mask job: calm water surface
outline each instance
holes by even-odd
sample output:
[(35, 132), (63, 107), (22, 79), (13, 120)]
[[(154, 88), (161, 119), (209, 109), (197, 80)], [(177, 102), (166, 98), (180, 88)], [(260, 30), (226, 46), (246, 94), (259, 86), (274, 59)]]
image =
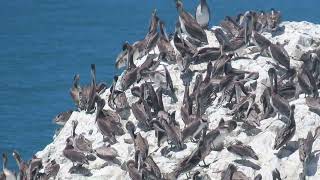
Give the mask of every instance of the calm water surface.
[[(3, 0), (0, 7), (0, 138), (0, 152), (6, 152), (11, 153), (16, 148), (25, 159), (29, 159), (33, 154), (42, 149), (50, 142), (57, 126), (52, 123), (52, 118), (59, 112), (74, 108), (68, 91), (71, 86), (73, 75), (78, 72), (81, 76), (81, 82), (86, 84), (89, 80), (89, 68), (91, 63), (95, 63), (97, 67), (97, 79), (110, 82), (113, 74), (118, 73), (114, 67), (114, 61), (124, 41), (133, 42), (140, 39), (145, 35), (152, 10), (157, 7), (159, 17), (165, 21), (171, 31), (177, 18), (177, 14), (173, 0), (79, 0), (75, 1), (63, 0), (37, 0)], [(239, 12), (251, 9), (262, 9), (267, 10), (273, 7), (282, 11), (285, 20), (299, 21), (303, 20), (320, 23), (320, 14), (318, 10), (320, 4), (320, 0), (306, 0), (302, 1), (294, 0), (266, 0), (209, 0), (213, 16), (212, 26), (227, 15), (234, 15)], [(197, 4), (196, 0), (185, 0), (185, 8), (193, 12)], [(13, 160), (9, 166), (13, 167)]]

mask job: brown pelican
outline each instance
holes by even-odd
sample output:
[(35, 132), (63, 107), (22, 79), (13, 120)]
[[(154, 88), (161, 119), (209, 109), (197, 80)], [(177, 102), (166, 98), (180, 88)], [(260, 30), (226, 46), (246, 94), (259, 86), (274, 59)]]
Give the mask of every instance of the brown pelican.
[(269, 30), (274, 31), (276, 31), (279, 24), (280, 24), (281, 20), (281, 15), (280, 11), (276, 11), (276, 10), (272, 8), (270, 13), (268, 13), (267, 18), (268, 26)]
[(261, 120), (269, 118), (272, 114), (274, 110), (273, 109), (273, 108), (270, 103), (271, 94), (271, 90), (270, 87), (267, 87), (263, 92), (263, 93), (260, 98), (260, 102), (262, 103), (263, 109), (263, 113), (261, 117)]
[(290, 114), (289, 102), (278, 94), (278, 93), (277, 74), (274, 68), (270, 68), (268, 72), (270, 81), (271, 83), (271, 92), (270, 103), (275, 111), (279, 113), (278, 115), (280, 115), (280, 114), (288, 118)]
[(171, 44), (168, 36), (165, 29), (165, 25), (163, 21), (159, 21), (160, 33), (160, 37), (157, 45), (160, 53), (162, 53), (166, 56), (170, 63), (171, 62), (175, 62), (175, 51), (172, 45)]
[(185, 172), (187, 172), (189, 171), (198, 165), (201, 160), (201, 152), (199, 148), (196, 148), (191, 154), (183, 159), (173, 171), (170, 175), (172, 177), (178, 178), (179, 175)]
[(241, 36), (242, 37), (237, 37), (230, 40), (230, 42), (231, 46), (225, 46), (225, 49), (224, 47), (223, 52), (226, 52), (233, 53), (237, 55), (238, 55), (239, 52), (243, 52), (242, 51), (246, 46), (249, 42), (249, 36), (248, 38), (244, 38)]
[(306, 139), (302, 138), (300, 138), (298, 139), (299, 145), (299, 153), (300, 161), (303, 162), (308, 162), (311, 155), (312, 149), (313, 144), (316, 139), (318, 138), (320, 131), (320, 127), (317, 127), (315, 131), (314, 136), (311, 131), (308, 132), (307, 137)]
[(217, 96), (216, 97), (216, 92), (218, 88), (218, 87), (214, 81), (213, 79), (213, 82), (211, 77), (212, 71), (212, 64), (210, 61), (207, 66), (206, 75), (204, 79), (199, 85), (197, 89), (196, 94), (193, 94), (194, 99), (195, 98), (198, 96), (201, 108), (200, 114), (203, 114), (208, 106), (210, 106)]
[(244, 26), (243, 24), (244, 32), (244, 40), (245, 44), (246, 44), (250, 43), (250, 38), (254, 27), (253, 22), (254, 24), (254, 12), (250, 11), (247, 11), (244, 15)]
[[(172, 115), (170, 115), (167, 113), (163, 111), (160, 111), (158, 114), (158, 119), (166, 133), (167, 137), (168, 137), (168, 141), (170, 141), (170, 145), (174, 144), (175, 145), (177, 149), (181, 149), (183, 144), (182, 142), (181, 131), (179, 127), (175, 122), (173, 119)], [(175, 112), (171, 113), (175, 115)], [(165, 116), (170, 116), (168, 117)]]
[(198, 89), (200, 85), (203, 80), (203, 77), (201, 73), (199, 73), (196, 77), (196, 79), (194, 83), (194, 86), (192, 91), (191, 96), (190, 98), (194, 99), (196, 96)]
[(173, 42), (175, 47), (179, 53), (176, 57), (176, 61), (179, 66), (182, 70), (186, 70), (189, 67), (190, 63), (194, 61), (193, 55), (196, 53), (196, 47), (193, 46), (189, 43), (188, 45), (187, 41), (184, 40), (181, 33), (181, 30), (179, 20), (176, 24), (174, 36), (173, 38)]
[(189, 95), (189, 84), (187, 85), (185, 85), (185, 90), (184, 94), (183, 103), (180, 110), (181, 114), (181, 117), (185, 125), (189, 124), (190, 123), (189, 120), (190, 120), (189, 117), (192, 113), (192, 101)]
[(125, 43), (122, 47), (122, 50), (118, 55), (116, 59), (115, 67), (118, 69), (119, 69), (126, 66), (126, 65), (128, 61), (128, 48), (127, 50), (126, 45)]
[(216, 61), (215, 62), (213, 66), (212, 75), (214, 77), (221, 75), (222, 75), (224, 67), (227, 62), (231, 61), (231, 60), (233, 56), (233, 54), (228, 54), (230, 55), (221, 55), (219, 59)]
[(224, 170), (221, 174), (221, 180), (232, 180), (233, 174), (237, 171), (237, 167), (235, 165), (231, 164), (229, 164), (226, 170)]
[(139, 122), (138, 125), (140, 128), (148, 130), (149, 128), (150, 130), (150, 121), (152, 120), (151, 111), (150, 107), (144, 99), (142, 99), (137, 102), (133, 103), (131, 109), (134, 116)]
[(308, 93), (308, 95), (313, 94), (315, 98), (316, 97), (318, 96), (318, 88), (316, 84), (316, 82), (311, 72), (303, 65), (299, 71), (298, 72), (298, 81), (300, 88), (305, 94), (305, 97)]
[(253, 31), (252, 36), (253, 43), (260, 48), (260, 54), (262, 54), (266, 51), (264, 50), (267, 50), (271, 43), (270, 40), (269, 40), (259, 33), (255, 31)]
[(95, 110), (94, 108), (96, 97), (96, 92), (101, 93), (106, 89), (106, 85), (102, 83), (100, 83), (97, 87), (96, 82), (96, 74), (95, 65), (91, 63), (91, 84), (86, 86), (82, 87), (79, 86), (79, 81), (80, 77), (79, 75), (75, 75), (73, 85), (70, 91), (71, 96), (79, 110), (86, 110), (87, 113), (91, 113)]
[(166, 66), (164, 64), (163, 66), (165, 71), (166, 85), (163, 87), (165, 91), (167, 91), (170, 96), (171, 96), (173, 102), (177, 102), (177, 98), (175, 94), (175, 90), (174, 88), (172, 79), (170, 74)]
[(127, 100), (127, 96), (126, 96), (125, 92), (117, 90), (116, 88), (116, 84), (118, 80), (118, 76), (114, 76), (114, 80), (112, 85), (110, 88), (110, 94), (108, 99), (108, 103), (109, 107), (116, 111), (120, 116), (123, 119), (128, 119), (129, 115), (130, 117), (130, 112), (129, 108), (130, 108), (129, 104)]
[(42, 159), (37, 157), (34, 155), (33, 154), (31, 161), (30, 159), (28, 163), (29, 165), (28, 172), (29, 176), (34, 177), (35, 177), (38, 172), (39, 175), (39, 171), (42, 167), (43, 169)]
[(87, 99), (86, 104), (86, 112), (89, 113), (93, 113), (95, 109), (96, 92), (96, 71), (95, 64), (91, 64), (91, 77), (92, 79), (91, 84), (87, 91), (84, 92), (87, 92), (88, 90), (88, 93), (82, 94), (86, 96), (85, 99)]
[[(248, 94), (248, 95), (240, 100), (239, 101), (235, 106), (236, 107), (233, 107), (231, 114), (236, 114), (240, 113), (246, 109), (247, 109), (245, 113), (244, 112), (245, 118), (247, 118), (252, 107), (253, 107), (256, 95), (254, 94)], [(240, 99), (240, 96), (238, 95), (237, 99)]]
[(257, 21), (258, 27), (257, 29), (256, 27), (256, 30), (261, 32), (262, 31), (266, 29), (264, 28), (266, 28), (268, 24), (267, 23), (267, 16), (265, 12), (264, 11), (260, 11), (258, 15)]
[(53, 122), (55, 122), (57, 124), (62, 126), (65, 125), (65, 124), (69, 119), (72, 114), (73, 111), (71, 110), (64, 112), (58, 114), (53, 120)]
[(87, 158), (84, 153), (78, 151), (74, 149), (74, 148), (71, 141), (68, 138), (67, 141), (65, 142), (67, 142), (66, 146), (63, 151), (63, 155), (73, 163), (73, 168), (74, 166), (74, 164), (77, 163), (80, 165), (86, 164), (89, 165), (88, 159)]
[(16, 176), (14, 174), (11, 170), (7, 169), (7, 163), (8, 161), (7, 154), (3, 153), (2, 156), (2, 163), (3, 173), (6, 180), (16, 180)]
[[(166, 54), (162, 52), (161, 51), (158, 55), (156, 54), (148, 54), (145, 61), (141, 64), (138, 70), (138, 78), (137, 82), (140, 82), (144, 75), (148, 73), (145, 73), (149, 71), (154, 71), (159, 65), (162, 60), (166, 58)], [(155, 62), (154, 59), (157, 59)]]
[(311, 132), (310, 130), (307, 135), (307, 139), (301, 138), (298, 139), (299, 147), (299, 157), (301, 162), (304, 162), (308, 161), (311, 154), (313, 142), (314, 141), (313, 136)]
[[(160, 36), (158, 32), (154, 32), (156, 33), (150, 34), (148, 35), (145, 40), (146, 40), (146, 45), (143, 51), (145, 53), (140, 54), (143, 55), (147, 55), (152, 49), (154, 52), (154, 49), (158, 43), (159, 37)], [(139, 57), (140, 58), (143, 56)]]
[(214, 47), (206, 47), (199, 49), (193, 56), (192, 58), (195, 58), (194, 64), (202, 63), (205, 62), (217, 60), (221, 55), (221, 49)]
[(237, 22), (231, 17), (230, 16), (226, 16), (224, 20), (220, 22), (220, 26), (227, 34), (229, 38), (233, 38), (238, 36), (240, 32), (241, 28)]
[(181, 133), (182, 133), (182, 141), (186, 140), (190, 136), (193, 141), (194, 139), (201, 131), (202, 130), (208, 126), (208, 121), (200, 117), (200, 118), (197, 119), (189, 124), (183, 129)]
[[(192, 114), (193, 109), (191, 112), (190, 110), (191, 114), (189, 114), (187, 121), (185, 123), (186, 127), (187, 126), (196, 121), (197, 121), (201, 122), (202, 120), (201, 115), (202, 109), (199, 95), (197, 92), (195, 100), (196, 102), (196, 112), (193, 112)], [(192, 102), (191, 101), (189, 106), (191, 106), (190, 108), (192, 108)], [(193, 126), (188, 127), (190, 128)], [(204, 119), (203, 121), (205, 121)]]
[(81, 89), (81, 88), (79, 84), (80, 76), (81, 75), (77, 74), (74, 76), (72, 88), (70, 90), (70, 94), (76, 106), (79, 108), (80, 102), (80, 95), (79, 97)]
[(118, 153), (116, 149), (109, 146), (104, 146), (106, 145), (99, 147), (94, 150), (94, 151), (98, 157), (106, 161), (110, 161), (115, 163), (117, 164), (119, 163), (116, 158), (119, 157)]
[(182, 31), (186, 33), (189, 36), (206, 44), (208, 43), (207, 37), (205, 32), (192, 16), (186, 12), (183, 8), (183, 4), (180, 0), (176, 0), (178, 1), (176, 3), (179, 15), (179, 19)]
[(284, 49), (280, 47), (280, 45), (275, 44), (271, 43), (269, 46), (269, 52), (272, 58), (278, 63), (287, 69), (290, 69), (290, 57), (286, 54), (288, 53), (283, 51)]
[(75, 133), (76, 128), (78, 124), (78, 121), (74, 120), (73, 122), (72, 120), (72, 127), (73, 125), (72, 133), (72, 137), (73, 147), (77, 150), (83, 152), (91, 152), (92, 150), (92, 142), (90, 141), (86, 138), (85, 138), (83, 134), (78, 135), (78, 134)]
[(310, 111), (315, 113), (320, 114), (320, 98), (308, 97), (306, 97), (306, 103), (309, 108)]
[(242, 157), (250, 157), (256, 160), (258, 160), (259, 159), (257, 155), (254, 151), (251, 146), (245, 145), (240, 141), (237, 141), (236, 143), (227, 147), (227, 150), (232, 153), (236, 154)]
[(294, 135), (295, 134), (296, 126), (294, 117), (294, 113), (295, 105), (291, 105), (290, 109), (290, 113), (288, 125), (287, 123), (284, 128), (280, 129), (277, 133), (275, 140), (275, 142), (273, 148), (274, 149), (278, 150), (281, 147), (289, 142)]
[(103, 112), (102, 110), (105, 104), (105, 101), (102, 99), (98, 99), (97, 102), (97, 107), (96, 122), (98, 126), (98, 128), (103, 136), (104, 141), (107, 141), (113, 144), (117, 142), (115, 135), (117, 130), (119, 129), (123, 129), (120, 127), (119, 127), (121, 124), (117, 122), (116, 123), (113, 119), (109, 119), (113, 117), (111, 116), (107, 117)]
[(132, 160), (128, 160), (130, 161), (127, 161), (126, 166), (127, 166), (127, 170), (129, 173), (130, 178), (133, 180), (140, 180), (144, 179), (142, 177), (142, 175), (136, 167), (136, 162)]
[(46, 165), (44, 169), (44, 173), (46, 174), (48, 178), (53, 177), (55, 179), (60, 169), (60, 165), (56, 163), (56, 161), (55, 160), (51, 160), (49, 164)]
[(128, 64), (127, 68), (122, 77), (120, 83), (123, 91), (127, 90), (131, 85), (135, 83), (137, 79), (137, 75), (138, 69), (135, 64), (134, 65), (133, 58), (134, 52), (136, 47), (132, 46), (127, 42), (126, 41), (125, 48), (128, 49)]
[(149, 155), (145, 160), (143, 166), (142, 173), (144, 178), (149, 179), (161, 179), (162, 177), (161, 171), (160, 170), (156, 163), (154, 162), (153, 158)]
[(18, 179), (23, 179), (32, 177), (31, 176), (31, 174), (28, 174), (28, 170), (29, 166), (26, 162), (23, 161), (19, 153), (15, 150), (14, 149), (12, 156), (13, 154), (14, 159), (15, 159), (17, 164), (19, 168)]
[(198, 147), (197, 147), (201, 153), (200, 154), (200, 161), (201, 159), (204, 165), (203, 167), (207, 167), (210, 165), (205, 163), (205, 157), (209, 155), (212, 150), (215, 150), (213, 149), (218, 147), (216, 147), (212, 148), (212, 144), (213, 146), (215, 142), (214, 142), (218, 137), (220, 135), (220, 131), (217, 129), (215, 129), (207, 133), (207, 127), (206, 127), (202, 129), (202, 135), (198, 143)]
[(203, 28), (207, 29), (210, 21), (210, 17), (211, 15), (210, 10), (206, 1), (207, 0), (200, 0), (200, 4), (197, 7), (196, 11), (196, 15), (195, 15), (197, 23)]
[[(157, 114), (159, 111), (164, 109), (163, 106), (162, 99), (159, 99), (160, 97), (158, 95), (158, 89), (157, 92), (154, 90), (154, 88), (151, 83), (147, 82), (146, 82), (142, 85), (142, 89), (144, 90), (142, 99), (143, 98), (152, 109), (153, 107), (154, 113), (155, 114)], [(161, 102), (159, 101), (161, 100)]]
[(218, 28), (214, 30), (214, 32), (215, 36), (219, 43), (220, 47), (220, 52), (222, 56), (224, 53), (224, 48), (225, 50), (228, 46), (230, 48), (232, 46), (230, 42), (230, 40), (220, 28)]
[(152, 13), (151, 19), (150, 21), (149, 28), (147, 36), (150, 36), (148, 35), (156, 33), (157, 29), (158, 21), (159, 21), (159, 17), (157, 15), (157, 9), (154, 9)]
[(135, 162), (139, 163), (138, 164), (138, 169), (140, 169), (144, 160), (145, 160), (148, 155), (149, 147), (149, 145), (147, 139), (143, 138), (139, 132), (137, 133), (135, 133), (135, 131), (136, 129), (134, 124), (130, 121), (129, 120), (126, 124), (126, 128), (128, 132), (132, 138), (133, 142), (134, 142), (135, 152)]
[[(140, 127), (143, 129), (150, 129), (150, 124), (149, 124), (152, 119), (151, 108), (150, 106), (145, 99), (144, 90), (146, 87), (147, 89), (146, 84), (142, 84), (140, 88), (140, 96), (138, 101), (132, 104), (131, 109), (134, 116), (139, 122), (138, 125)], [(154, 104), (158, 103), (158, 99), (156, 103), (154, 103)]]

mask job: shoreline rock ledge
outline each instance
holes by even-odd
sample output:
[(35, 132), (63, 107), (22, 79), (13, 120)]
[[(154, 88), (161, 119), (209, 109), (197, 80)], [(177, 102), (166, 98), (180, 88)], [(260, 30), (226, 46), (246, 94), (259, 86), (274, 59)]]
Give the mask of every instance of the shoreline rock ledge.
[[(303, 93), (289, 103), (295, 106), (294, 117), (296, 125), (296, 131), (291, 140), (294, 145), (286, 149), (274, 150), (273, 147), (277, 132), (285, 125), (276, 115), (260, 121), (260, 125), (256, 128), (248, 127), (259, 131), (254, 135), (247, 133), (242, 122), (237, 122), (237, 127), (227, 135), (221, 137), (225, 147), (219, 151), (212, 151), (206, 156), (205, 160), (209, 167), (195, 166), (191, 171), (191, 176), (197, 171), (208, 176), (212, 179), (221, 179), (221, 173), (228, 168), (229, 164), (236, 166), (236, 170), (253, 179), (259, 174), (265, 179), (272, 179), (272, 173), (279, 171), (283, 179), (297, 180), (304, 167), (307, 179), (320, 179), (319, 162), (319, 155), (316, 151), (320, 150), (320, 139), (315, 139), (312, 149), (312, 155), (307, 166), (303, 166), (299, 157), (299, 140), (307, 137), (309, 130), (313, 133), (320, 124), (320, 116), (314, 112), (310, 111), (306, 100), (309, 96), (305, 97)], [(84, 135), (92, 144), (93, 150), (109, 143), (103, 143), (103, 137), (98, 128), (96, 121), (96, 112), (89, 114), (84, 111), (73, 111), (69, 119), (54, 137), (52, 142), (36, 154), (37, 158), (42, 158), (44, 168), (53, 159), (61, 167), (55, 179), (113, 179), (118, 180), (130, 178), (125, 166), (126, 162), (134, 158), (135, 149), (130, 135), (125, 128), (130, 119), (136, 126), (138, 122), (132, 113), (127, 120), (121, 120), (125, 135), (116, 136), (117, 142), (110, 146), (118, 152), (117, 162), (109, 162), (97, 157), (77, 170), (72, 171), (72, 162), (62, 154), (66, 146), (66, 139), (72, 135), (73, 121), (77, 121), (76, 135)], [(300, 58), (304, 53), (312, 51), (320, 53), (320, 25), (307, 22), (290, 22), (286, 21), (281, 23), (279, 27), (284, 27), (283, 31), (273, 34), (266, 32), (261, 33), (274, 44), (278, 43), (283, 44), (290, 57), (290, 67), (300, 68), (301, 64)], [(197, 147), (197, 143), (190, 141), (185, 141), (183, 150), (165, 152), (165, 148), (170, 147), (166, 140), (158, 147), (154, 129), (146, 132), (137, 127), (135, 132), (140, 132), (141, 136), (148, 140), (149, 148), (149, 153), (163, 174), (169, 174)], [(258, 72), (260, 76), (256, 79), (255, 102), (262, 108), (260, 99), (266, 86), (269, 86), (268, 70), (276, 63), (271, 57), (259, 56), (253, 59), (258, 53), (254, 46), (250, 46), (237, 53), (238, 57), (231, 62), (233, 68), (245, 71)], [(185, 88), (181, 79), (181, 67), (177, 64), (169, 64), (165, 62), (160, 63), (165, 64), (171, 76), (177, 99), (174, 104), (170, 96), (163, 95), (164, 110), (171, 112), (176, 112), (175, 117), (182, 130), (184, 123), (181, 119), (180, 110), (183, 100)], [(219, 104), (219, 98), (216, 98), (202, 115), (208, 120), (208, 130), (216, 129), (222, 117), (226, 121), (234, 119), (227, 107)], [(251, 147), (259, 158), (248, 160), (230, 152), (230, 145), (239, 141)], [(190, 69), (195, 73), (190, 84), (191, 91), (195, 83), (196, 75), (203, 72), (204, 77), (208, 62), (195, 65), (191, 64)], [(212, 30), (205, 30), (209, 41), (207, 46), (216, 47), (220, 46)], [(125, 91), (130, 106), (138, 100), (129, 90)], [(98, 96), (107, 102), (111, 91), (108, 89)], [(147, 58), (142, 56), (141, 60), (135, 60), (137, 65), (141, 64)], [(182, 173), (177, 179), (186, 179), (186, 174)], [(109, 104), (105, 103), (104, 109), (110, 109)], [(154, 51), (159, 53), (157, 46)], [(157, 83), (153, 87), (157, 90)], [(144, 80), (139, 83), (133, 85), (140, 85)], [(220, 91), (217, 97), (222, 96)], [(219, 28), (215, 25), (212, 29)], [(202, 161), (198, 164), (202, 165)]]

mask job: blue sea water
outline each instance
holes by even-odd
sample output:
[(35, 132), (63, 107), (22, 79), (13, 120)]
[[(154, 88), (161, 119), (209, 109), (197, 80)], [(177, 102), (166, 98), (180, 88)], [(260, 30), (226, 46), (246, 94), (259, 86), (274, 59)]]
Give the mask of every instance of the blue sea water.
[[(6, 152), (10, 154), (15, 149), (22, 153), (23, 158), (28, 159), (35, 153), (43, 148), (52, 141), (52, 137), (57, 126), (52, 123), (52, 118), (59, 112), (74, 108), (69, 92), (74, 74), (79, 72), (82, 83), (89, 83), (89, 70), (91, 62), (97, 65), (97, 80), (110, 82), (115, 73), (120, 73), (114, 69), (114, 61), (121, 48), (122, 43), (126, 41), (133, 42), (142, 38), (146, 34), (151, 12), (154, 8), (158, 9), (159, 17), (166, 22), (168, 30), (172, 30), (177, 18), (177, 14), (173, 0), (79, 0), (75, 1), (65, 0), (43, 0), (39, 1), (33, 0), (3, 0), (0, 7), (0, 152)], [(213, 19), (211, 25), (217, 24), (225, 15), (233, 15), (248, 10), (268, 10), (272, 8), (279, 9), (283, 14), (284, 20), (297, 21), (309, 21), (320, 24), (319, 0), (267, 0), (207, 0), (212, 10)], [(185, 8), (193, 13), (198, 1), (194, 0), (184, 0)], [(11, 160), (10, 167), (14, 166)]]

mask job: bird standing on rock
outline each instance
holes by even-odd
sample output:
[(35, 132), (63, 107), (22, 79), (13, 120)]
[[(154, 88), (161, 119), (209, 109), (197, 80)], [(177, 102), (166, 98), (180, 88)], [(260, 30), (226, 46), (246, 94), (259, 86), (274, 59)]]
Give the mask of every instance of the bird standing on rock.
[(197, 6), (196, 13), (195, 18), (196, 16), (196, 20), (201, 27), (205, 29), (207, 29), (210, 21), (210, 17), (211, 15), (209, 7), (206, 1), (207, 0), (200, 0), (200, 4)]

